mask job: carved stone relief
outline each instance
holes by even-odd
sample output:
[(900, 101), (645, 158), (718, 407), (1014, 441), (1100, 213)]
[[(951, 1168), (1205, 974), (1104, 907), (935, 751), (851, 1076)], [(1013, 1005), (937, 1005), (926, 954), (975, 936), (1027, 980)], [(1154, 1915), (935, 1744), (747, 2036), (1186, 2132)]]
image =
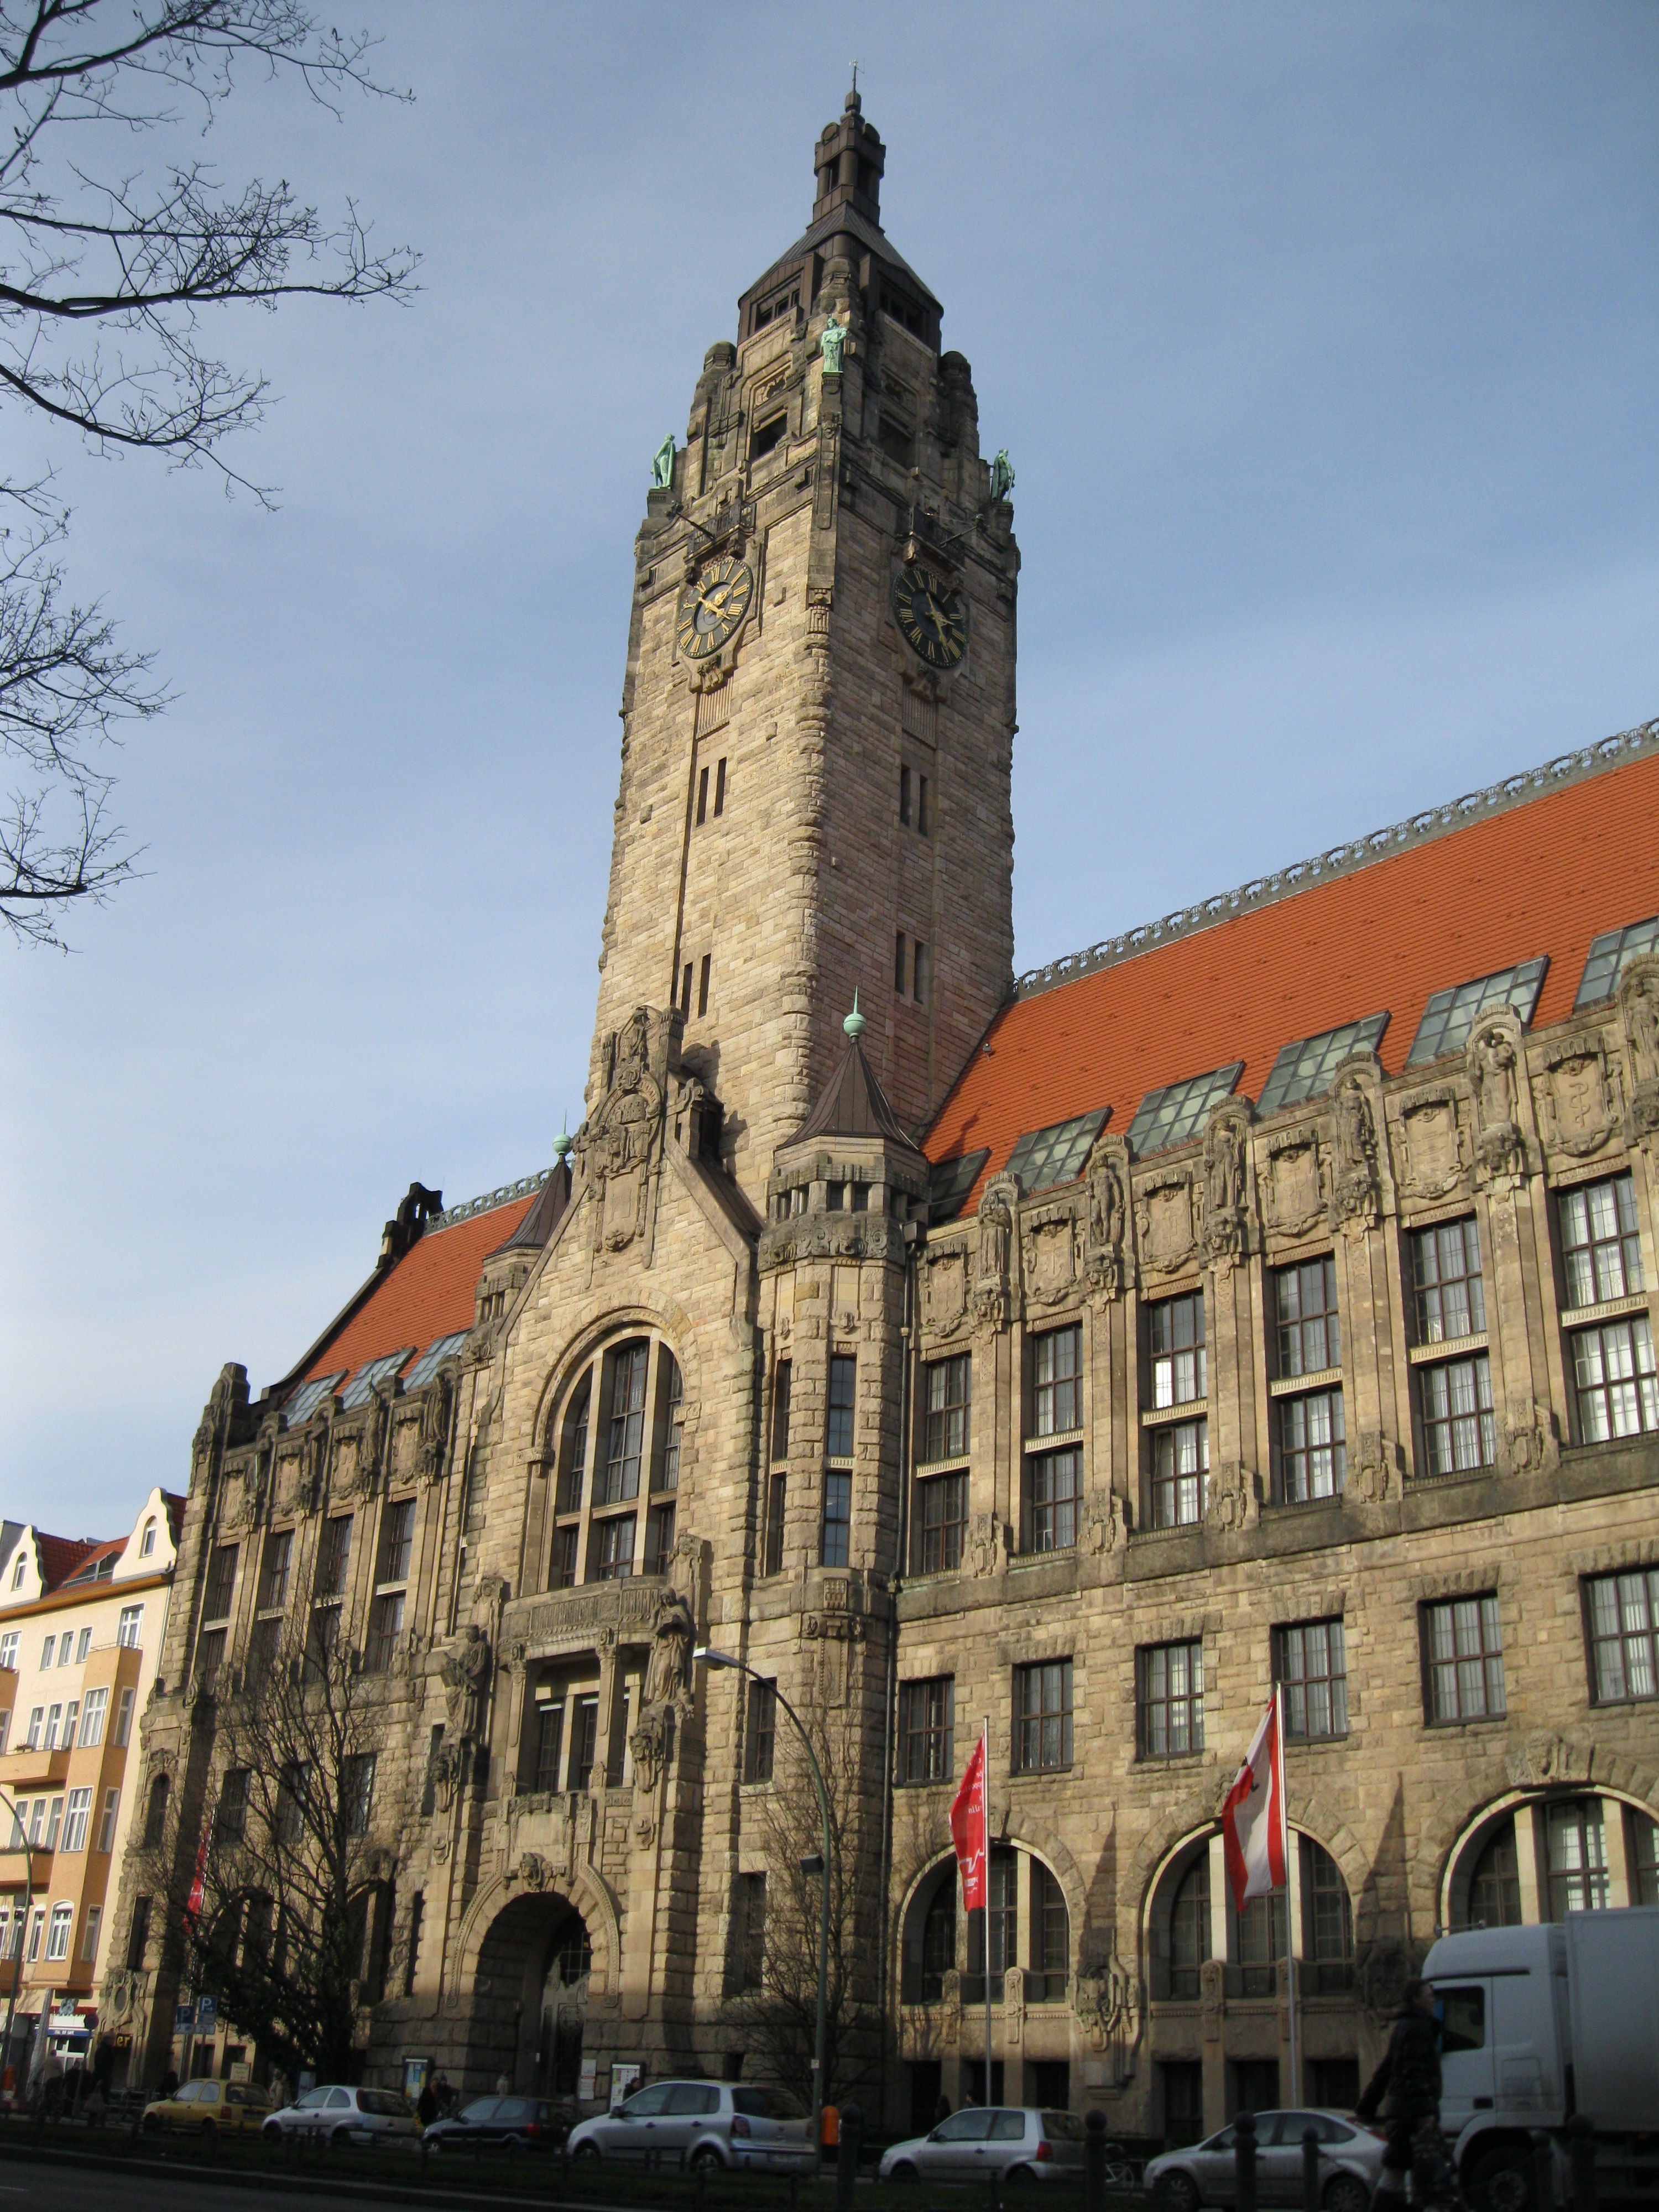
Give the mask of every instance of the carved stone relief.
[(1378, 1429), (1361, 1431), (1357, 1465), (1349, 1474), (1345, 1486), (1346, 1494), (1359, 1503), (1380, 1504), (1400, 1494), (1402, 1479), (1402, 1461), (1400, 1447)]
[(969, 1569), (974, 1576), (981, 1577), (999, 1572), (1006, 1567), (1009, 1555), (1006, 1527), (994, 1512), (982, 1512), (974, 1516), (968, 1549)]
[(1579, 1158), (1590, 1156), (1607, 1144), (1615, 1133), (1621, 1113), (1617, 1072), (1608, 1066), (1603, 1039), (1598, 1032), (1560, 1042), (1547, 1051), (1540, 1079), (1534, 1080), (1534, 1097), (1545, 1144), (1550, 1152)]
[(1448, 1088), (1419, 1095), (1404, 1106), (1395, 1129), (1401, 1153), (1399, 1183), (1407, 1195), (1429, 1200), (1449, 1194), (1463, 1183), (1465, 1164), (1456, 1093)]
[(1204, 1154), (1204, 1243), (1208, 1256), (1221, 1267), (1229, 1266), (1242, 1255), (1245, 1243), (1246, 1149), (1249, 1122), (1237, 1107), (1223, 1107), (1212, 1116), (1206, 1137)]
[(1124, 1248), (1128, 1224), (1127, 1197), (1129, 1177), (1128, 1153), (1121, 1140), (1103, 1139), (1097, 1143), (1089, 1166), (1086, 1182), (1087, 1211), (1084, 1240), (1084, 1274), (1091, 1293), (1101, 1303), (1115, 1299), (1127, 1285), (1128, 1271)]
[(639, 1006), (624, 1027), (607, 1040), (605, 1055), (607, 1087), (599, 1105), (586, 1122), (574, 1148), (587, 1188), (593, 1249), (620, 1252), (646, 1233), (653, 1170), (660, 1156), (665, 1120), (665, 1091), (652, 1066), (654, 1038), (651, 1010)]
[(1554, 1418), (1548, 1408), (1537, 1405), (1528, 1397), (1510, 1398), (1507, 1403), (1504, 1461), (1511, 1473), (1540, 1472), (1552, 1468), (1559, 1463), (1559, 1453)]
[(1274, 1233), (1292, 1237), (1306, 1235), (1327, 1217), (1328, 1207), (1328, 1169), (1316, 1132), (1310, 1127), (1302, 1127), (1278, 1133), (1267, 1144), (1263, 1213), (1267, 1227)]
[(1528, 1172), (1525, 1141), (1517, 1120), (1518, 1024), (1513, 1014), (1498, 1015), (1478, 1024), (1468, 1041), (1466, 1060), (1474, 1111), (1474, 1152), (1478, 1173), (1482, 1182), (1498, 1188), (1515, 1188)]
[(1659, 1133), (1659, 957), (1645, 954), (1628, 963), (1619, 984), (1618, 1000), (1634, 1080), (1626, 1126), (1632, 1141)]
[(975, 1318), (981, 1326), (998, 1330), (1006, 1327), (1010, 1317), (1010, 1291), (1014, 1219), (1020, 1194), (1018, 1178), (1006, 1173), (994, 1176), (987, 1185), (979, 1206), (974, 1282)]
[(1591, 1779), (1594, 1747), (1572, 1743), (1559, 1734), (1547, 1730), (1530, 1731), (1521, 1745), (1507, 1754), (1506, 1767), (1510, 1782), (1515, 1787), (1540, 1786), (1553, 1784), (1585, 1783)]
[(968, 1310), (968, 1253), (961, 1246), (940, 1249), (927, 1249), (923, 1256), (921, 1291), (922, 1328), (927, 1334), (941, 1339), (955, 1333), (966, 1319)]
[(1255, 1527), (1260, 1519), (1260, 1492), (1255, 1474), (1241, 1462), (1224, 1462), (1211, 1470), (1204, 1517), (1206, 1527), (1224, 1533), (1237, 1532)]
[(1199, 1249), (1194, 1184), (1189, 1170), (1173, 1170), (1139, 1185), (1134, 1195), (1134, 1210), (1139, 1251), (1142, 1267), (1148, 1273), (1171, 1274), (1190, 1266)]
[(1086, 1547), (1097, 1553), (1106, 1553), (1116, 1549), (1124, 1534), (1124, 1517), (1122, 1500), (1115, 1491), (1105, 1489), (1090, 1493), (1083, 1501), (1081, 1510), (1082, 1534)]
[(1339, 1077), (1332, 1097), (1334, 1162), (1330, 1178), (1330, 1220), (1333, 1229), (1341, 1226), (1363, 1231), (1375, 1226), (1380, 1212), (1379, 1170), (1376, 1116), (1368, 1085), (1357, 1073), (1346, 1073)]
[(1054, 1205), (1025, 1215), (1021, 1223), (1025, 1295), (1028, 1301), (1044, 1307), (1054, 1306), (1072, 1295), (1077, 1279), (1078, 1224), (1072, 1206)]

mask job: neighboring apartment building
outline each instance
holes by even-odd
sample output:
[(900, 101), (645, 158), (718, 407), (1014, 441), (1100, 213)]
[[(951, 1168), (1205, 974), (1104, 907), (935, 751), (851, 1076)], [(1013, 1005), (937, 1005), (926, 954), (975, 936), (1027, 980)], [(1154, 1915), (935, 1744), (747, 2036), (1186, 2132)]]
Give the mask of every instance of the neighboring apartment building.
[[(379, 1856), (362, 1964), (362, 2063), (382, 2080), (434, 2060), (458, 2082), (603, 2089), (609, 2065), (757, 2070), (757, 2014), (779, 1956), (786, 1697), (820, 1724), (840, 1771), (854, 1975), (886, 2028), (866, 2083), (892, 2127), (984, 2089), (988, 1969), (995, 2095), (1106, 2109), (1115, 2132), (1182, 2137), (1249, 2101), (1350, 2099), (1434, 1929), (1659, 1895), (1659, 1391), (1650, 1321), (1659, 1273), (1659, 730), (1638, 730), (1017, 981), (1010, 975), (1016, 574), (1007, 468), (982, 462), (969, 364), (939, 348), (939, 307), (879, 228), (882, 146), (853, 99), (817, 143), (812, 227), (739, 302), (737, 343), (713, 346), (638, 538), (613, 856), (586, 1115), (569, 1164), (453, 1212), (413, 1188), (371, 1279), (291, 1370), (257, 1400), (227, 1367), (197, 1435), (163, 1678), (145, 1718), (143, 1787), (174, 1790), (173, 1864), (129, 1853), (116, 1937), (138, 1978), (149, 2080), (170, 2062), (176, 1989), (143, 1904), (181, 1882), (222, 1786), (215, 1710), (291, 1624), (357, 1650), (383, 1720), (367, 1821)], [(1235, 1914), (1220, 1872), (1218, 1808), (1275, 1680), (1290, 1717), (1291, 1895)], [(994, 1831), (989, 1935), (958, 1915), (946, 1808), (981, 1716), (989, 1717)], [(736, 1652), (763, 1680), (693, 1671), (700, 1641)], [(1296, 1960), (1304, 2072), (1287, 2078), (1290, 1961)], [(1086, 827), (1103, 860), (1137, 831), (1129, 812)]]
[[(12, 2021), (7, 2058), (21, 2087), (50, 2048), (83, 2056), (100, 2033), (112, 2049), (112, 2081), (124, 2080), (131, 2020), (108, 2017), (106, 1973), (116, 1880), (134, 1803), (127, 1769), (161, 1649), (183, 1498), (154, 1489), (129, 1536), (106, 1542), (58, 1538), (22, 1525), (0, 1571), (0, 1998)], [(97, 1992), (106, 1984), (103, 2015)]]

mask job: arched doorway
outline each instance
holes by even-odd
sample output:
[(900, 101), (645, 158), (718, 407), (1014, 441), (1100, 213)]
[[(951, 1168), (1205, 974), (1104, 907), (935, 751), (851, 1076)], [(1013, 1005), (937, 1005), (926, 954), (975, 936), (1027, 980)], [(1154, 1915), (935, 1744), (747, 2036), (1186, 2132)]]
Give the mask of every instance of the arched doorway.
[(574, 2095), (579, 2077), (592, 1960), (590, 1935), (580, 1912), (568, 1899), (554, 1893), (529, 1893), (513, 1899), (494, 1920), (480, 1948), (475, 1981), (469, 2087), (489, 2089), (504, 2075), (517, 2093)]

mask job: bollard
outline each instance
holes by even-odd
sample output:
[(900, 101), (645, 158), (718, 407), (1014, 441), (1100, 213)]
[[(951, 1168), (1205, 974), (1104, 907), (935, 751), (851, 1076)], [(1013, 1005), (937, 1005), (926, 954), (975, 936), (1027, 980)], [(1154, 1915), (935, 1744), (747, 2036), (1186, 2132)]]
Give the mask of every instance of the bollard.
[(851, 2212), (856, 2180), (863, 2112), (858, 2105), (848, 2105), (841, 2107), (836, 2179), (836, 2212)]
[(1589, 2116), (1578, 2112), (1568, 2124), (1571, 2195), (1574, 2212), (1598, 2212), (1598, 2185), (1593, 2123)]
[(1246, 2112), (1239, 2115), (1235, 2124), (1236, 2203), (1238, 2212), (1257, 2212), (1257, 2148), (1255, 2119), (1253, 2113)]
[(1319, 2136), (1317, 2130), (1310, 2126), (1304, 2130), (1301, 2140), (1302, 2148), (1303, 2202), (1305, 2212), (1321, 2212), (1321, 2193)]
[(1099, 2109), (1092, 2109), (1085, 2115), (1085, 2212), (1104, 2212), (1106, 2150), (1106, 2118)]

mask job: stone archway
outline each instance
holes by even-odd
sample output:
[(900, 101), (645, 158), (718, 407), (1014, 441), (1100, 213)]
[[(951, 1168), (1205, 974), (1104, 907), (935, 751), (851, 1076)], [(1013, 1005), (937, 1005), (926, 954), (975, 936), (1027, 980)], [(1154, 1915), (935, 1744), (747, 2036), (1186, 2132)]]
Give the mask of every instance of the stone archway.
[(505, 1905), (490, 1924), (480, 1944), (473, 1982), (473, 2008), (468, 2063), (475, 2087), (490, 2088), (504, 2075), (514, 2092), (574, 2096), (578, 2081), (592, 1957), (589, 1929), (577, 1905), (556, 1892), (521, 1894)]

